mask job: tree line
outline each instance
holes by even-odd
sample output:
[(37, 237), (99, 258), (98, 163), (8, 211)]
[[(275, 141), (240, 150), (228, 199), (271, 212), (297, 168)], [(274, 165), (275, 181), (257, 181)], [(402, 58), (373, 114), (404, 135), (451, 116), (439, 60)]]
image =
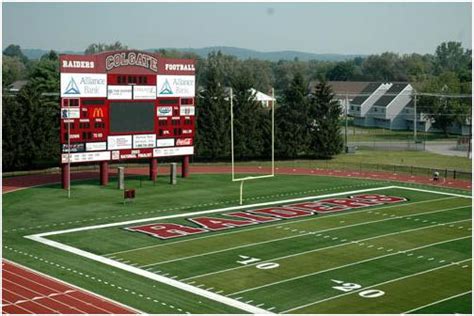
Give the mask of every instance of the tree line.
[[(276, 62), (252, 59), (242, 60), (217, 52), (211, 53), (204, 59), (192, 53), (171, 50), (158, 50), (159, 55), (167, 57), (196, 59), (197, 94), (196, 149), (195, 159), (216, 160), (227, 160), (230, 155), (230, 121), (229, 88), (233, 88), (235, 149), (236, 159), (268, 159), (271, 145), (271, 111), (258, 104), (253, 98), (250, 87), (268, 94), (273, 86), (277, 95), (275, 124), (276, 136), (275, 150), (276, 158), (291, 159), (302, 157), (329, 158), (343, 150), (339, 127), (340, 109), (326, 80), (380, 81), (410, 81), (420, 91), (440, 91), (470, 93), (471, 63), (471, 50), (463, 49), (460, 43), (448, 42), (440, 45), (434, 54), (420, 54), (401, 55), (390, 53), (355, 58), (342, 62), (283, 60)], [(59, 105), (58, 96), (46, 94), (59, 91), (58, 55), (54, 50), (37, 60), (26, 59), (18, 45), (10, 45), (3, 51), (2, 90), (3, 135), (2, 140), (4, 170), (18, 170), (57, 165), (59, 157), (59, 125), (58, 121)], [(431, 112), (460, 114), (470, 110), (464, 103), (436, 99), (419, 100), (420, 107), (430, 108)], [(97, 43), (89, 45), (83, 53), (92, 54), (107, 50), (127, 49), (125, 45), (118, 42), (110, 44)], [(12, 83), (19, 80), (27, 80), (27, 84), (17, 93), (8, 92)], [(317, 80), (321, 83), (311, 92), (308, 87), (311, 80)], [(451, 122), (442, 122), (448, 115), (441, 115), (434, 120), (443, 126)]]

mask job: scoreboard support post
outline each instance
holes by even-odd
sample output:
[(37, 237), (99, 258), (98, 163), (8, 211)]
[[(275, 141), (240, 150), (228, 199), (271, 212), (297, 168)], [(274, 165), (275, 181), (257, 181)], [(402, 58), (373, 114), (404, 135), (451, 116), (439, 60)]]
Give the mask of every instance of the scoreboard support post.
[(67, 190), (68, 188), (69, 190), (70, 182), (70, 166), (67, 164), (61, 164), (61, 172), (62, 188)]
[(108, 161), (103, 161), (101, 162), (100, 163), (100, 183), (103, 187), (104, 186), (108, 185), (109, 177)]
[(156, 158), (152, 158), (150, 161), (150, 163), (149, 176), (151, 181), (155, 181), (156, 177), (157, 177), (158, 169), (158, 162)]
[(182, 167), (181, 169), (182, 173), (182, 177), (184, 178), (188, 177), (189, 173), (189, 156), (183, 156), (182, 161)]

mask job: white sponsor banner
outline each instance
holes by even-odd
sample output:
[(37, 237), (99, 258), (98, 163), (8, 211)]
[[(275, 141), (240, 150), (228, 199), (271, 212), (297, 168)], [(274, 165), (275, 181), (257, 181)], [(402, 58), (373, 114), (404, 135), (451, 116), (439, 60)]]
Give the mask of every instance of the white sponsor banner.
[(194, 148), (193, 146), (189, 146), (187, 147), (180, 147), (160, 148), (155, 148), (153, 151), (153, 157), (162, 157), (173, 156), (188, 155), (192, 155), (194, 152)]
[(173, 138), (167, 138), (165, 139), (157, 139), (156, 143), (156, 147), (173, 147), (175, 143)]
[(126, 135), (122, 136), (108, 136), (108, 141), (107, 139), (108, 145), (108, 150), (127, 149), (131, 149), (132, 147), (132, 135)]
[[(101, 161), (105, 161), (110, 160), (111, 155), (109, 151), (104, 151), (100, 152), (86, 152), (76, 153), (70, 154), (70, 162), (73, 163), (84, 162)], [(62, 163), (68, 163), (68, 154), (62, 154)]]
[(158, 96), (166, 96), (189, 97), (195, 97), (195, 76), (190, 75), (186, 76), (184, 75), (180, 76), (172, 75), (157, 75), (157, 86)]
[(119, 160), (120, 158), (120, 151), (112, 151), (112, 160)]
[(134, 149), (145, 148), (151, 148), (155, 147), (156, 138), (156, 134), (141, 134), (139, 135), (133, 135), (133, 147)]
[(132, 86), (127, 86), (109, 85), (107, 88), (107, 98), (113, 100), (118, 100), (118, 99), (122, 100), (126, 99), (127, 100), (132, 99)]
[(183, 116), (194, 116), (195, 114), (195, 107), (190, 105), (181, 105), (180, 108), (180, 115)]
[(157, 91), (156, 86), (134, 86), (133, 89), (133, 98), (138, 100), (143, 99), (156, 99), (157, 95)]
[(173, 107), (171, 106), (158, 106), (157, 109), (157, 116), (161, 117), (166, 116), (166, 117), (171, 116), (172, 116), (173, 112)]
[(107, 97), (107, 74), (93, 74), (85, 73), (81, 74), (67, 73), (61, 73), (60, 77), (61, 97)]
[(86, 143), (86, 151), (99, 151), (106, 150), (107, 148), (107, 143), (105, 142), (94, 142), (90, 143)]
[(61, 118), (64, 119), (75, 119), (80, 118), (80, 112), (79, 108), (61, 108)]

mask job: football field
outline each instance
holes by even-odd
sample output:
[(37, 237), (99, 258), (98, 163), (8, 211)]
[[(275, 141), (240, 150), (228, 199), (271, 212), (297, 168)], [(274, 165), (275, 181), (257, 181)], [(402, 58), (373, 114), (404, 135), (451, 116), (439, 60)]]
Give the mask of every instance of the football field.
[[(44, 231), (27, 235), (28, 239), (127, 273), (127, 277), (152, 288), (158, 283), (174, 289), (176, 293), (190, 293), (193, 298), (187, 309), (178, 307), (173, 312), (207, 312), (207, 306), (217, 303), (227, 305), (232, 313), (298, 313), (311, 314), (334, 313), (469, 313), (471, 309), (472, 230), (471, 199), (468, 195), (394, 185), (384, 185), (367, 188), (291, 198), (282, 198), (258, 203), (182, 212), (167, 215), (103, 223), (94, 225)], [(173, 297), (176, 306), (180, 305), (179, 294)], [(104, 286), (115, 283), (103, 277)], [(145, 299), (158, 301), (150, 295)]]

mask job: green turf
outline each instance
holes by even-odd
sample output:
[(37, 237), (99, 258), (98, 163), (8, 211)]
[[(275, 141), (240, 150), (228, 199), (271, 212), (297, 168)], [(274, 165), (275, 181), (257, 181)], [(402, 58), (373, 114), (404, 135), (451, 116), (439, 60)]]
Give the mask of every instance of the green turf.
[[(391, 188), (380, 193), (405, 196), (409, 201), (400, 204), (377, 206), (343, 213), (288, 220), (174, 240), (163, 241), (147, 235), (124, 230), (128, 225), (57, 235), (49, 238), (102, 255), (107, 255), (141, 265), (158, 274), (166, 274), (206, 288), (214, 287), (211, 291), (223, 291), (223, 295), (239, 292), (231, 296), (253, 305), (280, 312), (337, 295), (330, 280), (335, 279), (358, 283), (365, 287), (408, 275), (443, 266), (442, 259), (447, 263), (471, 258), (470, 237), (471, 201), (467, 199)], [(56, 186), (39, 187), (3, 195), (3, 227), (4, 257), (117, 300), (148, 313), (242, 313), (242, 311), (108, 266), (25, 239), (24, 235), (63, 229), (234, 206), (238, 205), (238, 184), (232, 183), (227, 175), (194, 175), (187, 179), (179, 179), (179, 184), (174, 187), (166, 184), (167, 178), (160, 177), (156, 186), (149, 182), (129, 181), (128, 185), (137, 188), (137, 201), (124, 205), (114, 182), (105, 188), (99, 188), (93, 180), (74, 183), (70, 201), (65, 196), (65, 192)], [(340, 178), (305, 176), (279, 176), (273, 179), (260, 180), (246, 184), (246, 204), (272, 201), (385, 186), (393, 183)], [(373, 299), (365, 299), (358, 309), (352, 309), (352, 302), (335, 308), (330, 304), (316, 304), (294, 311), (311, 313), (326, 309), (330, 312), (391, 312), (390, 303), (372, 306)], [(452, 277), (456, 282), (446, 281), (447, 288), (440, 293), (427, 292), (425, 301), (432, 302), (465, 290), (466, 277), (470, 281), (470, 274), (465, 277)], [(413, 306), (414, 301), (403, 296), (404, 282), (391, 284), (400, 302), (397, 312), (403, 312), (424, 304)], [(236, 262), (242, 259), (239, 255), (258, 258), (263, 262), (275, 262), (281, 265), (277, 269), (260, 270), (255, 264), (244, 266)], [(436, 270), (437, 282), (444, 282), (445, 274), (452, 276), (451, 267)], [(388, 288), (381, 301), (392, 299)], [(177, 218), (173, 222), (191, 224), (184, 218)], [(397, 252), (413, 249), (413, 256)], [(471, 271), (461, 266), (455, 266), (463, 271)], [(139, 247), (148, 247), (141, 250), (132, 250)], [(446, 190), (462, 194), (466, 192)]]
[(472, 314), (472, 293), (468, 293), (445, 301), (430, 305), (420, 309), (417, 309), (410, 313), (419, 314), (446, 314), (450, 313), (463, 314)]

